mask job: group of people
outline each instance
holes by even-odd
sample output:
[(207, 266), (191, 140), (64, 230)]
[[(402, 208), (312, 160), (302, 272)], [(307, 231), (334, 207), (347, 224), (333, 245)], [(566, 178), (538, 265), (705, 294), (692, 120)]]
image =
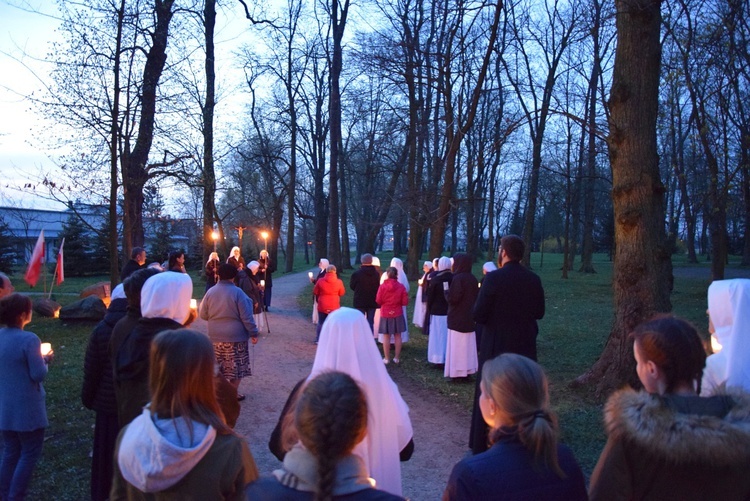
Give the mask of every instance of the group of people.
[[(231, 250), (225, 263), (234, 267), (238, 272), (235, 283), (241, 286), (246, 293), (251, 294), (258, 308), (268, 311), (271, 304), (273, 282), (272, 275), (276, 268), (266, 249), (260, 251), (258, 260), (253, 260), (246, 264), (239, 247), (235, 246)], [(207, 291), (221, 280), (218, 271), (221, 262), (218, 254), (215, 250), (209, 256), (204, 269)], [(246, 278), (252, 279), (254, 289), (250, 292), (250, 284), (243, 287), (239, 284)]]
[[(252, 298), (234, 282), (244, 265), (223, 262), (217, 268), (218, 281), (208, 290), (198, 312), (191, 310), (192, 280), (178, 270), (135, 269), (114, 292), (106, 317), (93, 330), (86, 353), (82, 401), (97, 412), (92, 465), (92, 499), (346, 499), (379, 500), (402, 499), (400, 462), (409, 460), (416, 449), (408, 407), (386, 369), (389, 342), (406, 328), (404, 309), (408, 296), (394, 262), (382, 276), (367, 254), (349, 284), (355, 292), (355, 308), (334, 307), (326, 296), (343, 296), (343, 284), (329, 264), (315, 280), (320, 333), (312, 371), (291, 390), (268, 444), (282, 465), (271, 474), (261, 477), (245, 440), (232, 430), (239, 413), (239, 380), (247, 374), (248, 342), (258, 340)], [(708, 289), (709, 331), (718, 343), (709, 359), (697, 330), (685, 320), (663, 314), (639, 325), (630, 335), (641, 390), (623, 389), (611, 395), (603, 412), (608, 439), (588, 486), (571, 450), (559, 442), (558, 420), (551, 409), (547, 378), (536, 360), (537, 319), (544, 315), (544, 294), (538, 277), (520, 264), (524, 243), (516, 236), (503, 237), (499, 269), (487, 272), (480, 286), (470, 275), (471, 263), (464, 254), (438, 260), (437, 271), (426, 271), (417, 294), (428, 295), (423, 322), (431, 340), (444, 334), (446, 367), (453, 353), (467, 346), (479, 347), (477, 389), (470, 444), (474, 454), (457, 462), (446, 482), (443, 500), (506, 499), (748, 499), (750, 478), (746, 473), (750, 452), (750, 373), (746, 359), (745, 311), (750, 307), (750, 279), (715, 281)], [(42, 355), (39, 337), (24, 329), (32, 319), (31, 300), (13, 292), (9, 280), (0, 274), (0, 423), (4, 446), (0, 474), (0, 499), (23, 499), (42, 446), (47, 421), (42, 383), (54, 354)], [(208, 321), (208, 335), (187, 328), (197, 314)], [(384, 359), (372, 339), (382, 333)], [(468, 318), (481, 327), (479, 334), (461, 321)], [(365, 302), (367, 288), (375, 291), (375, 302)], [(434, 307), (443, 298), (446, 308)]]

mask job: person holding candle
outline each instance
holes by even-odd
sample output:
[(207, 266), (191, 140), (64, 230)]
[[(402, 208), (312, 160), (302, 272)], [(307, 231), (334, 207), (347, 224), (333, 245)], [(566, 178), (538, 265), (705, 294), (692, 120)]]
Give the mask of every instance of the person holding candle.
[(263, 301), (263, 306), (267, 312), (271, 306), (272, 286), (272, 274), (276, 269), (275, 265), (269, 256), (267, 250), (260, 250), (260, 256), (258, 260), (259, 265), (258, 274), (261, 280), (264, 280)]
[[(319, 269), (317, 274), (312, 273), (314, 272), (309, 272), (308, 275), (310, 282), (314, 285), (321, 279), (325, 276), (326, 269), (330, 263), (326, 258), (322, 258), (319, 260), (318, 267)], [(318, 324), (319, 320), (318, 310), (317, 303), (317, 296), (313, 295), (312, 322), (314, 324)]]
[(53, 360), (53, 352), (42, 356), (40, 339), (33, 333), (23, 330), (32, 320), (32, 301), (26, 296), (15, 293), (0, 299), (0, 324), (5, 325), (0, 331), (0, 434), (3, 440), (3, 455), (0, 464), (0, 500), (23, 500), (31, 480), (33, 471), (42, 451), (45, 429), (48, 425), (45, 401), (45, 392), (42, 383), (48, 373), (48, 364)]
[(608, 439), (591, 477), (589, 495), (591, 500), (668, 499), (697, 499), (742, 500), (750, 499), (750, 476), (747, 471), (750, 460), (750, 394), (738, 388), (727, 393), (706, 397), (698, 396), (706, 355), (701, 338), (695, 328), (684, 320), (671, 316), (661, 315), (638, 326), (631, 334), (637, 375), (644, 390), (622, 389), (610, 396), (604, 410), (604, 418)]
[(163, 331), (153, 339), (150, 348), (149, 390), (152, 396), (150, 404), (120, 433), (115, 454), (116, 466), (110, 499), (114, 501), (128, 499), (178, 499), (235, 500), (244, 499), (245, 486), (259, 477), (257, 467), (245, 440), (237, 435), (228, 427), (216, 398), (213, 377), (215, 361), (211, 342), (203, 333), (187, 329)]
[(427, 275), (432, 271), (432, 265), (431, 261), (425, 261), (423, 264), (423, 275), (418, 281), (418, 286), (413, 314), (413, 324), (420, 328), (424, 328), (426, 301), (427, 299), (425, 291), (427, 286), (426, 279)]
[(218, 269), (220, 262), (217, 252), (211, 252), (205, 266), (205, 270), (206, 284), (205, 291), (207, 291), (212, 287), (217, 284), (219, 280), (218, 273)]
[(240, 248), (236, 246), (232, 248), (232, 249), (228, 258), (226, 262), (231, 265), (238, 269), (244, 269), (245, 265), (245, 261), (243, 257), (241, 257), (240, 252)]
[[(148, 384), (149, 364), (149, 351), (152, 340), (161, 331), (178, 329), (188, 325), (196, 318), (196, 311), (189, 308), (193, 290), (192, 280), (187, 274), (167, 271), (155, 274), (146, 280), (140, 294), (140, 307), (142, 315), (121, 343), (114, 360), (113, 368), (118, 404), (118, 421), (122, 427), (141, 414), (142, 409), (150, 400)], [(125, 316), (116, 326), (127, 319)]]
[(259, 330), (265, 327), (263, 320), (263, 290), (261, 289), (260, 280), (258, 277), (258, 273), (260, 265), (257, 261), (251, 261), (247, 266), (249, 273), (244, 270), (238, 270), (238, 274), (236, 280), (237, 284), (253, 302), (253, 312), (256, 325)]
[(713, 354), (707, 358), (701, 386), (701, 396), (708, 396), (722, 392), (726, 386), (740, 387), (750, 392), (750, 363), (748, 359), (750, 352), (750, 279), (740, 279), (719, 280), (712, 282), (708, 289), (708, 301), (709, 331), (711, 335)]

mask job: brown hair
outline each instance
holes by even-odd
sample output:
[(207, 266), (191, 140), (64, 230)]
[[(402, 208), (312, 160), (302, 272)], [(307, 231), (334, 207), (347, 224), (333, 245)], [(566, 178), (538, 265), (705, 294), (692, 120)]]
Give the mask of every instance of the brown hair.
[(389, 267), (386, 271), (387, 277), (390, 279), (398, 279), (398, 269), (394, 267)]
[(698, 332), (692, 324), (680, 318), (662, 314), (654, 317), (638, 326), (629, 336), (638, 344), (640, 349), (646, 359), (651, 361), (665, 374), (667, 383), (666, 392), (670, 393), (679, 385), (685, 383), (692, 385), (697, 385), (696, 390), (700, 394), (700, 384), (706, 359), (706, 353)]
[[(542, 368), (534, 361), (518, 354), (506, 353), (486, 362), (482, 369), (482, 382), (489, 397), (495, 403), (500, 422), (516, 428), (521, 442), (526, 448), (533, 453), (535, 462), (543, 463), (561, 478), (566, 477), (559, 465), (557, 453), (558, 430), (556, 417), (549, 409), (548, 381)], [(490, 440), (494, 443), (504, 432), (496, 428), (490, 435)]]
[(294, 424), (301, 442), (317, 459), (319, 479), (315, 497), (316, 501), (332, 499), (337, 461), (351, 452), (357, 444), (363, 440), (367, 431), (367, 401), (362, 389), (350, 376), (342, 372), (331, 371), (323, 373), (310, 380), (302, 390), (294, 414)]
[(215, 358), (212, 344), (206, 335), (190, 329), (179, 329), (160, 332), (153, 340), (151, 345), (150, 360), (149, 388), (152, 396), (151, 405), (151, 413), (163, 418), (184, 417), (192, 434), (191, 422), (196, 421), (212, 426), (221, 434), (232, 434), (231, 429), (226, 425), (224, 417), (216, 398), (214, 384), (214, 370)]
[(32, 302), (29, 297), (18, 293), (14, 293), (0, 299), (0, 323), (12, 327), (19, 327), (21, 324), (21, 317), (28, 314), (32, 309)]

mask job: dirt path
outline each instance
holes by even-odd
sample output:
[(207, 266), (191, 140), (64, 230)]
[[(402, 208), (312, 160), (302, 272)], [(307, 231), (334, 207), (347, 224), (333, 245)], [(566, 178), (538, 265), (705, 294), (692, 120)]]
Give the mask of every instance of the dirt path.
[[(317, 347), (313, 343), (315, 330), (308, 313), (300, 313), (297, 298), (308, 282), (306, 272), (274, 278), (273, 303), (268, 316), (271, 334), (264, 330), (254, 350), (253, 376), (243, 380), (239, 390), (247, 395), (236, 429), (247, 438), (261, 474), (269, 474), (281, 464), (268, 450), (268, 439), (278, 419), (281, 409), (294, 385), (309, 374)], [(414, 433), (415, 451), (410, 461), (402, 463), (402, 471), (404, 496), (416, 501), (440, 499), (453, 465), (467, 453), (468, 428), (470, 421), (469, 413), (438, 395), (434, 395), (405, 378), (399, 378), (399, 388), (409, 407)], [(205, 329), (205, 323), (195, 322), (194, 328)]]

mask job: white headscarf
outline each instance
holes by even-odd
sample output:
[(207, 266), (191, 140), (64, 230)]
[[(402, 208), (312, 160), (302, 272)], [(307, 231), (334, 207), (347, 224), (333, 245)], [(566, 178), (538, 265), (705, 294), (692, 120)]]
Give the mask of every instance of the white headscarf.
[[(391, 259), (390, 266), (395, 267), (398, 271), (398, 280), (406, 289), (407, 293), (409, 292), (410, 288), (408, 279), (403, 269), (403, 263), (401, 259), (395, 257)], [(387, 272), (382, 274), (380, 283), (382, 284), (387, 278)]]
[(260, 265), (258, 261), (254, 261), (254, 260), (247, 264), (247, 268), (250, 269), (253, 274), (255, 274), (259, 268)]
[(497, 267), (494, 262), (485, 262), (483, 266), (483, 269), (484, 273), (489, 273), (489, 272), (497, 270)]
[(452, 262), (451, 258), (444, 256), (439, 258), (438, 263), (438, 271), (449, 270), (452, 268)]
[[(240, 253), (240, 249), (238, 246), (234, 246), (231, 250), (229, 258), (230, 257), (235, 257), (237, 260), (238, 258)], [(235, 250), (236, 250), (238, 254), (236, 257), (235, 254)]]
[(218, 253), (214, 251), (215, 252), (211, 252), (206, 263), (207, 266), (212, 260), (219, 261)]
[(750, 279), (733, 279), (729, 280), (714, 281), (708, 288), (708, 308), (715, 331), (715, 335), (722, 348), (721, 352), (710, 356), (707, 364), (715, 357), (712, 365), (716, 365), (716, 361), (726, 362), (726, 379), (727, 387), (736, 386), (750, 392)]
[(352, 451), (364, 460), (370, 475), (376, 480), (378, 488), (400, 496), (402, 492), (399, 453), (412, 439), (413, 431), (409, 416), (409, 409), (386, 370), (379, 352), (372, 338), (372, 332), (364, 315), (357, 310), (344, 307), (330, 313), (323, 325), (315, 358), (309, 379), (327, 371), (335, 370), (347, 373), (360, 385), (366, 395), (368, 404), (368, 429), (366, 438)]
[(147, 279), (143, 286), (141, 293), (141, 308), (142, 316), (148, 318), (169, 318), (182, 324), (187, 320), (190, 312), (190, 302), (193, 290), (192, 280), (188, 274), (172, 272), (162, 272)]
[(376, 256), (373, 256), (372, 263), (373, 266), (380, 267), (381, 265), (380, 259)]
[(122, 283), (120, 283), (113, 289), (110, 297), (110, 301), (113, 301), (117, 299), (126, 298), (126, 296), (124, 292), (124, 287)]
[(426, 268), (432, 269), (432, 262), (430, 261), (425, 261), (423, 264), (423, 271), (425, 267)]

